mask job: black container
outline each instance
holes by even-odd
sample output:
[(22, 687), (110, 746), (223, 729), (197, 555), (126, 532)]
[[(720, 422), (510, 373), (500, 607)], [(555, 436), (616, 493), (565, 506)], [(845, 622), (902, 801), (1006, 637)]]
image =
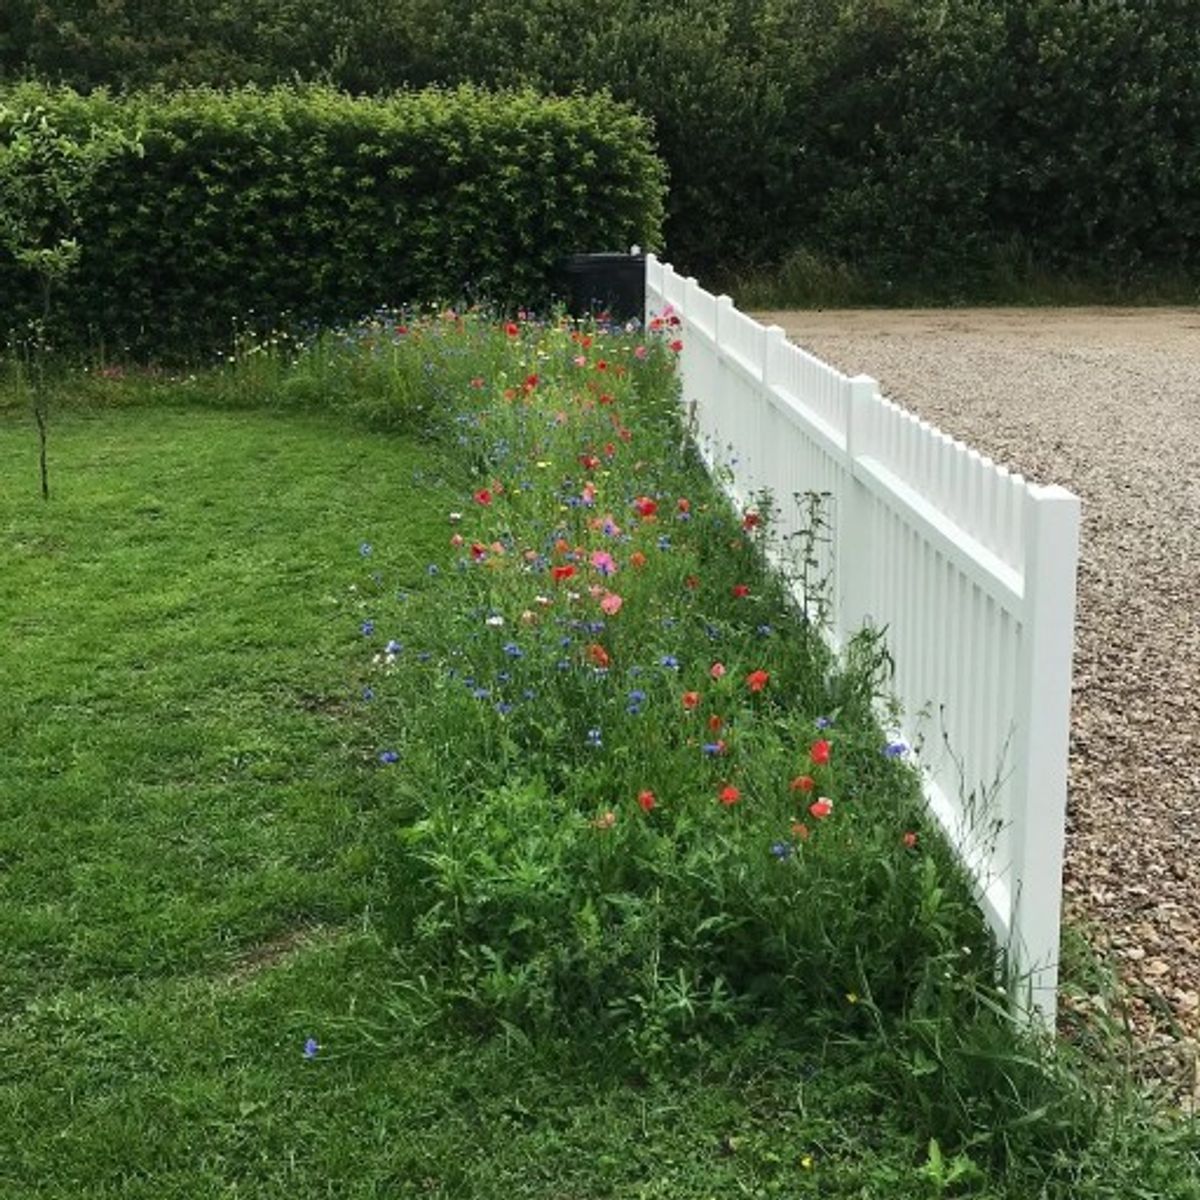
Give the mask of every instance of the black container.
[(606, 252), (571, 255), (562, 262), (561, 269), (563, 294), (569, 313), (576, 317), (607, 315), (610, 320), (617, 322), (643, 321), (645, 309), (645, 255), (641, 253)]

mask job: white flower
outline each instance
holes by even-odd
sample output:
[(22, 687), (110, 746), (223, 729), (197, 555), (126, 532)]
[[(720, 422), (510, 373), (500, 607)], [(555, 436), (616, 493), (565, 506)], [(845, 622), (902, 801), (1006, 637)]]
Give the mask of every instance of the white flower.
[(500, 615), (496, 614), (486, 618), (486, 625), (493, 627), (500, 627), (504, 625), (504, 618)]
[(461, 521), (462, 517), (462, 512), (449, 512), (449, 519), (451, 523), (457, 523)]

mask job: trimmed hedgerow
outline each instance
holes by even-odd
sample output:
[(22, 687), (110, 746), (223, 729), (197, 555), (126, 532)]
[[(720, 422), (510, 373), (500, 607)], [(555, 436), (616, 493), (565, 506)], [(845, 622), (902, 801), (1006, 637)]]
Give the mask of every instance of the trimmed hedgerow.
[[(527, 91), (429, 90), (374, 99), (350, 97), (326, 88), (148, 93), (121, 98), (23, 85), (3, 97), (11, 112), (41, 105), (56, 128), (80, 137), (93, 126), (116, 126), (139, 138), (143, 154), (124, 156), (98, 178), (83, 203), (82, 258), (70, 292), (59, 297), (59, 344), (97, 341), (136, 354), (195, 353), (226, 344), (236, 320), (332, 322), (390, 303), (483, 298), (501, 305), (538, 303), (550, 294), (560, 259), (569, 252), (656, 244), (662, 217), (663, 170), (652, 149), (648, 121), (605, 96), (539, 97)], [(11, 262), (0, 264), (0, 308), (10, 325), (30, 309), (30, 283)]]

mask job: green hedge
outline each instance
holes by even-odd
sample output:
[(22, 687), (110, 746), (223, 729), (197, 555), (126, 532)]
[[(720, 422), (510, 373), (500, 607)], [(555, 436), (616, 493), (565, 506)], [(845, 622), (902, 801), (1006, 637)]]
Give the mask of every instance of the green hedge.
[[(60, 298), (59, 340), (105, 342), (132, 353), (196, 352), (228, 344), (234, 320), (334, 322), (388, 304), (478, 297), (500, 304), (534, 304), (548, 297), (560, 259), (569, 252), (657, 244), (662, 216), (663, 175), (645, 119), (605, 97), (540, 98), (529, 92), (489, 93), (466, 87), (364, 99), (321, 88), (135, 94), (123, 99), (24, 85), (0, 96), (13, 110), (40, 103), (58, 127), (82, 136), (93, 125), (116, 125), (140, 137), (145, 155), (124, 157), (102, 175), (89, 194), (81, 234), (84, 253), (78, 276)], [(30, 284), (10, 262), (0, 267), (0, 309), (10, 320), (28, 311)]]
[(672, 176), (665, 223), (666, 255), (681, 269), (713, 279), (790, 256), (843, 265), (879, 285), (878, 299), (915, 287), (958, 300), (985, 295), (996, 275), (1047, 272), (1120, 284), (1200, 273), (1200, 5), (1194, 0), (681, 0), (666, 6), (619, 0), (601, 6), (574, 0), (311, 0), (167, 0), (150, 7), (141, 0), (9, 0), (0, 10), (0, 77), (26, 72), (87, 87), (320, 78), (353, 93), (375, 93), (428, 84), (526, 85), (557, 94), (607, 89), (654, 119), (657, 144)]

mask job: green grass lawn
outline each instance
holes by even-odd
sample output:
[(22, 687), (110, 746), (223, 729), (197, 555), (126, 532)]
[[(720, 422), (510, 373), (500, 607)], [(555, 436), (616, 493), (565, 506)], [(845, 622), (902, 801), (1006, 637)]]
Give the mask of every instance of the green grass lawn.
[[(66, 409), (51, 424), (51, 502), (39, 499), (33, 424), (20, 410), (0, 411), (0, 1198), (396, 1197), (697, 1200), (729, 1196), (1068, 1197), (1197, 1196), (1194, 1134), (1129, 1105), (1087, 1139), (1034, 1110), (1014, 1126), (1009, 1160), (940, 1158), (917, 1128), (938, 1127), (936, 1090), (946, 1065), (871, 1033), (861, 1006), (834, 987), (840, 1008), (789, 1038), (769, 1024), (648, 1071), (609, 1051), (602, 1027), (538, 1031), (443, 1019), (439, 986), (385, 930), (395, 864), (380, 850), (394, 837), (399, 777), (378, 760), (393, 730), (429, 728), (466, 704), (409, 681), (391, 701), (365, 702), (363, 687), (377, 685), (359, 627), (401, 589), (418, 601), (436, 586), (427, 564), (448, 559), (446, 514), (478, 485), (444, 444), (358, 428), (344, 417), (162, 406)], [(968, 1111), (971, 1085), (955, 1079), (945, 1110)], [(907, 1104), (894, 1084), (900, 1058), (918, 1081)]]
[[(20, 413), (0, 423), (0, 619), (6, 634), (0, 665), (0, 1004), (0, 1192), (6, 1196), (701, 1196), (720, 1188), (799, 1187), (812, 1171), (849, 1186), (884, 1162), (911, 1176), (910, 1141), (876, 1124), (865, 1138), (854, 1113), (873, 1107), (867, 1091), (831, 1099), (818, 1059), (781, 1061), (778, 1075), (724, 1061), (687, 1089), (604, 1076), (563, 1049), (419, 1036), (395, 1008), (396, 966), (372, 930), (371, 814), (378, 769), (350, 667), (359, 543), (390, 538), (401, 514), (408, 536), (389, 564), (419, 588), (450, 498), (437, 453), (399, 437), (353, 432), (339, 419), (143, 408), (60, 415), (52, 432), (53, 500), (37, 497), (33, 432)], [(320, 1038), (318, 1059), (303, 1058), (305, 1040)]]

